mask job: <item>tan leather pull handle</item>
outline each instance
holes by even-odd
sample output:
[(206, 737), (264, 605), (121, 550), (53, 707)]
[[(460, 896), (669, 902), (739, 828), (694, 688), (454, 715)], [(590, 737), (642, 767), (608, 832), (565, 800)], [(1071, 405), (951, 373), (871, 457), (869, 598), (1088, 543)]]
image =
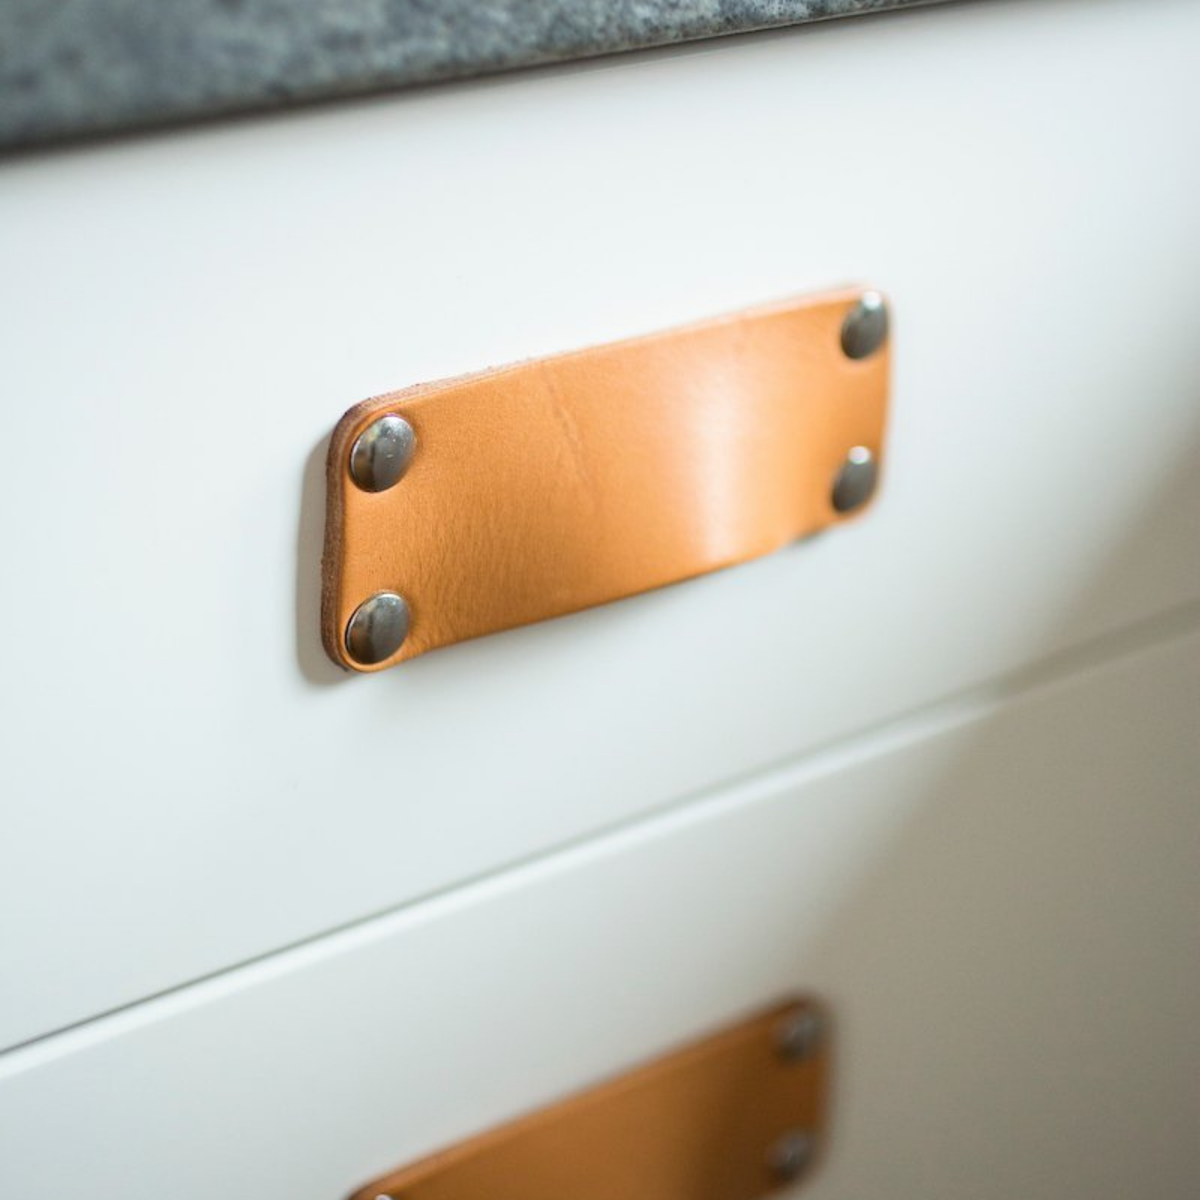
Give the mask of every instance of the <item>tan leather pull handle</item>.
[(857, 511), (870, 498), (882, 449), (888, 380), (887, 317), (879, 294), (854, 290), (766, 307), (668, 332), (392, 393), (357, 405), (340, 420), (330, 443), (322, 633), (331, 658), (350, 669), (376, 671), (438, 647), (604, 603), (760, 556)]
[(829, 1086), (834, 1062), (829, 1012), (811, 1002), (797, 1001), (767, 1011), (508, 1124), (477, 1135), (387, 1175), (354, 1193), (350, 1200), (755, 1200), (803, 1181), (821, 1160), (826, 1136)]

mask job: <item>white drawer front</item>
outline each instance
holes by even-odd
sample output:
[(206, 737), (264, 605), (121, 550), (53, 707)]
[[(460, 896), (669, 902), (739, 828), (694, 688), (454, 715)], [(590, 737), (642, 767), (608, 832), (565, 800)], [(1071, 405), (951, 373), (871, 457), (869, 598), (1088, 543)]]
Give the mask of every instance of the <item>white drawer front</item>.
[[(0, 526), (8, 572), (0, 782), (7, 831), (0, 843), (0, 1044), (14, 1044), (410, 902), (659, 810), (1074, 645), (1197, 603), (1200, 415), (1195, 310), (1200, 144), (1200, 7), (1160, 0), (1152, 5), (985, 4), (807, 30), (396, 97), (337, 109), (13, 160), (0, 177), (6, 467), (0, 479)], [(323, 438), (350, 402), (407, 383), (656, 328), (749, 303), (858, 278), (887, 288), (895, 307), (894, 421), (881, 502), (865, 521), (744, 568), (589, 613), (444, 651), (375, 679), (344, 679), (324, 661), (316, 633)]]
[(0, 1191), (11, 1196), (88, 1194), (102, 1200), (253, 1200), (276, 1193), (298, 1200), (334, 1200), (383, 1170), (557, 1097), (797, 987), (824, 995), (837, 1014), (837, 1088), (830, 1159), (806, 1195), (818, 1200), (863, 1196), (1124, 1200), (1133, 1195), (1189, 1200), (1200, 1168), (1195, 1130), (1200, 1108), (1200, 956), (1195, 955), (1200, 756), (1200, 637), (1192, 633), (1078, 672), (1023, 684), (1008, 701), (950, 705), (662, 818), (0, 1058)]

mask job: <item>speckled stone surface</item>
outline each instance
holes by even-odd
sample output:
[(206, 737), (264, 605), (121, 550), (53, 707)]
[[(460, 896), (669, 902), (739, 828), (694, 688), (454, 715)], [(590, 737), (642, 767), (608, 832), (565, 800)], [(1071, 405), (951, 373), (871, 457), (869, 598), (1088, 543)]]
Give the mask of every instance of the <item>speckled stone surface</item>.
[(0, 146), (9, 148), (72, 137), (329, 98), (834, 17), (941, 2), (937, 0), (0, 0)]

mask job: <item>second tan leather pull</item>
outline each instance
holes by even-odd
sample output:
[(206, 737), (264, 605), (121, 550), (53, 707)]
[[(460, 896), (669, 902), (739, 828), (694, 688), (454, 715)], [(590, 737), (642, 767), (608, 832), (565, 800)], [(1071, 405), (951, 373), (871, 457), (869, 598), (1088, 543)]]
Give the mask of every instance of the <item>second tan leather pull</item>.
[(352, 1196), (353, 1200), (754, 1200), (806, 1179), (819, 1162), (825, 1139), (832, 1057), (829, 1013), (811, 1001), (800, 1000), (776, 1007), (509, 1124), (482, 1133), (378, 1179)]
[(853, 290), (766, 307), (660, 334), (409, 389), (361, 403), (341, 418), (330, 443), (322, 632), (329, 655), (342, 665), (362, 672), (382, 669), (431, 649), (618, 599), (756, 557), (858, 511), (872, 495), (883, 445), (888, 373), (886, 312), (877, 294)]

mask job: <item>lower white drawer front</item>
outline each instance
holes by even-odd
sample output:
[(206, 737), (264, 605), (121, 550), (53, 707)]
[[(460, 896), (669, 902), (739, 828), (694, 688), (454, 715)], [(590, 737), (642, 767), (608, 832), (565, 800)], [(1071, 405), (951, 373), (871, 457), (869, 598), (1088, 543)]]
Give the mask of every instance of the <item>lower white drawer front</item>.
[(1200, 829), (1200, 635), (1164, 628), (1110, 647), (1107, 662), (1080, 656), (992, 694), (931, 710), (692, 806), (0, 1058), (0, 1189), (6, 1197), (86, 1195), (104, 1200), (337, 1199), (380, 1171), (590, 1082), (797, 987), (826, 997), (839, 1021), (832, 1153), (808, 1194), (816, 1200), (872, 1196), (1047, 1200), (1191, 1200), (1200, 1171), (1200, 956), (1196, 955)]

